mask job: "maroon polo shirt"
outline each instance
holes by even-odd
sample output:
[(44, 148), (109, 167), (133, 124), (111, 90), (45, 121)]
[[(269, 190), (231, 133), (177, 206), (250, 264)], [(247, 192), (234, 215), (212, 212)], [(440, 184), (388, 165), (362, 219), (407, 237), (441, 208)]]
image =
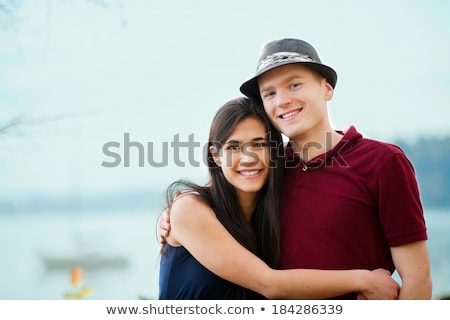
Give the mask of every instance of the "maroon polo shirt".
[[(331, 150), (305, 163), (293, 154), (291, 149), (286, 148), (287, 165), (283, 197), (283, 207), (281, 216), (282, 236), (282, 245), (281, 268), (353, 269), (360, 268), (373, 270), (380, 267), (394, 271), (394, 265), (389, 248), (427, 239), (426, 228), (417, 184), (413, 167), (401, 149), (394, 145), (365, 138), (351, 126), (345, 133), (341, 141)], [(340, 298), (356, 298), (354, 295)]]

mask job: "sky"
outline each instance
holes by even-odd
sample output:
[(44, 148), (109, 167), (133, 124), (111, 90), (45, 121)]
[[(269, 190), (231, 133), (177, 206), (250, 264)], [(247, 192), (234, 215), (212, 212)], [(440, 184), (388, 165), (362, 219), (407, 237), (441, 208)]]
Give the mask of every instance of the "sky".
[[(291, 37), (306, 40), (316, 48), (323, 62), (333, 67), (338, 73), (337, 85), (329, 108), (333, 125), (338, 130), (353, 125), (366, 136), (387, 141), (402, 139), (415, 142), (420, 137), (450, 136), (450, 2), (444, 0), (316, 1), (290, 0), (286, 1), (198, 0), (183, 1), (153, 0), (114, 1), (102, 0), (17, 1), (0, 1), (11, 13), (0, 12), (0, 128), (14, 121), (18, 124), (0, 132), (0, 198), (21, 198), (30, 195), (50, 194), (62, 196), (92, 194), (165, 186), (179, 178), (186, 178), (200, 183), (206, 180), (206, 168), (203, 163), (203, 150), (213, 115), (222, 104), (239, 95), (239, 85), (254, 73), (262, 45), (268, 40)], [(121, 160), (116, 166), (101, 164), (114, 162), (113, 151)], [(127, 152), (130, 159), (127, 167), (124, 159)], [(142, 166), (139, 162), (140, 154), (145, 160)]]

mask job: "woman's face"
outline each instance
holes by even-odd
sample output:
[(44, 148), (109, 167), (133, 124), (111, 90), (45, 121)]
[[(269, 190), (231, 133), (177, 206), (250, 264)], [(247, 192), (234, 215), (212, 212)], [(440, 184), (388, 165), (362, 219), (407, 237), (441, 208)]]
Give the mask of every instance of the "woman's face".
[(267, 181), (269, 175), (270, 165), (270, 146), (264, 124), (260, 119), (253, 117), (248, 117), (239, 122), (217, 154), (212, 151), (216, 163), (220, 166), (227, 181), (234, 186), (238, 195), (247, 194), (254, 194), (258, 193)]

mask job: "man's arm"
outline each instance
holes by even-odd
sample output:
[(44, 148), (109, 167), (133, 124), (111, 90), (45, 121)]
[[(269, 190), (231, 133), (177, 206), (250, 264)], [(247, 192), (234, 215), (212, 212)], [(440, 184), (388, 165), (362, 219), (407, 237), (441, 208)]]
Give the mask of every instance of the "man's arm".
[(430, 264), (428, 250), (426, 241), (419, 241), (416, 242), (391, 248), (391, 251), (394, 263), (402, 281), (399, 297), (399, 299), (408, 300), (417, 299), (421, 300), (432, 299), (432, 284), (430, 272)]

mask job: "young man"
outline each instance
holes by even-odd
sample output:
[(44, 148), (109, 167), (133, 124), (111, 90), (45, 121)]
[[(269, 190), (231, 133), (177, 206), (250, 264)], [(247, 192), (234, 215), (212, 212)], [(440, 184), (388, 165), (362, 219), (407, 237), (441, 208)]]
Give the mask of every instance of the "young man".
[(417, 183), (412, 165), (401, 150), (393, 145), (364, 138), (353, 126), (343, 132), (333, 130), (328, 115), (327, 102), (332, 98), (337, 79), (336, 71), (322, 63), (315, 49), (307, 42), (296, 39), (283, 39), (267, 43), (263, 48), (256, 74), (240, 87), (241, 92), (250, 97), (262, 100), (265, 110), (275, 127), (291, 140), (286, 152), (289, 160), (284, 187), (284, 205), (281, 216), (282, 238), (281, 268), (299, 268), (344, 269), (357, 267), (371, 269), (382, 267), (393, 271), (397, 270), (402, 281), (399, 299), (430, 299), (432, 291), (426, 229)]
[[(281, 214), (281, 255), (280, 268), (348, 269), (357, 268), (369, 269), (384, 268), (392, 271), (397, 270), (402, 281), (399, 299), (430, 299), (432, 291), (426, 229), (418, 188), (413, 167), (403, 152), (394, 145), (364, 138), (353, 126), (344, 131), (336, 131), (332, 128), (328, 114), (327, 102), (331, 100), (338, 76), (332, 68), (322, 63), (315, 49), (307, 42), (296, 39), (282, 39), (269, 42), (263, 48), (255, 75), (241, 85), (240, 90), (245, 95), (263, 102), (264, 108), (274, 126), (291, 140), (286, 148), (287, 166), (283, 194), (283, 206)], [(161, 220), (158, 232), (163, 235), (171, 229)], [(356, 294), (336, 298), (356, 298)]]

